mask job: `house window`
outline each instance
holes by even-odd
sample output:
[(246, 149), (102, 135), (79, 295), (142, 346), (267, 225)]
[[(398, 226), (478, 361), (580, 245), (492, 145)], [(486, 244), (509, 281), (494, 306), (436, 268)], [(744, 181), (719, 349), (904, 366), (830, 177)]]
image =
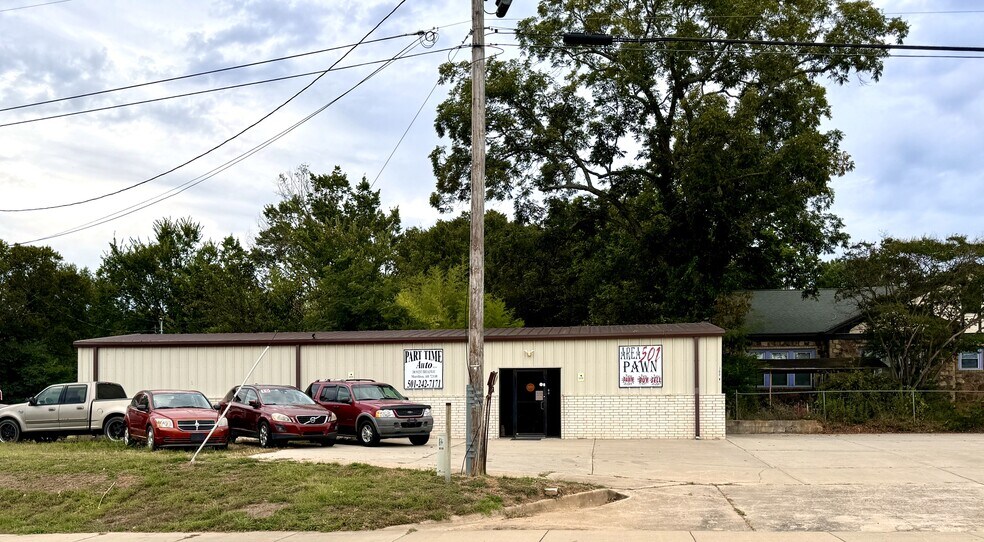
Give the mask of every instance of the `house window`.
[(982, 360), (982, 351), (976, 352), (965, 352), (959, 354), (959, 364), (958, 366), (960, 370), (984, 370), (984, 360)]
[(789, 373), (781, 373), (777, 372), (773, 373), (765, 372), (763, 378), (763, 387), (770, 388), (770, 387), (781, 388), (803, 388), (812, 386), (812, 373), (805, 372)]
[(816, 349), (754, 349), (749, 353), (761, 360), (795, 360), (814, 359), (818, 356)]

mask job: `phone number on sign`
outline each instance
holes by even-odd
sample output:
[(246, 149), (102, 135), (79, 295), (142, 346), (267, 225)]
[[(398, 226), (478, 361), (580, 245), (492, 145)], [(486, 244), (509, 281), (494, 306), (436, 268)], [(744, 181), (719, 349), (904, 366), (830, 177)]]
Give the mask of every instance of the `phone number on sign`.
[(438, 379), (411, 379), (406, 381), (405, 389), (439, 389), (443, 388), (442, 380)]

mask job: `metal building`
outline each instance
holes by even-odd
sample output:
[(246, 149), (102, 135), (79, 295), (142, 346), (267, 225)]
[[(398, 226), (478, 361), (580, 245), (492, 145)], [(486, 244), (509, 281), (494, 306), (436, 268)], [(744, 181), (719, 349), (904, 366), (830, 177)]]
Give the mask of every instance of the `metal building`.
[[(500, 373), (490, 408), (490, 435), (574, 438), (719, 438), (725, 437), (725, 400), (721, 388), (722, 329), (707, 323), (686, 324), (490, 329), (485, 334), (485, 370)], [(79, 381), (98, 380), (119, 382), (130, 393), (149, 388), (190, 388), (217, 399), (244, 379), (253, 363), (265, 352), (249, 382), (294, 385), (302, 389), (316, 379), (370, 378), (390, 383), (410, 398), (433, 405), (436, 427), (444, 427), (444, 403), (451, 403), (454, 437), (464, 436), (467, 342), (466, 330), (432, 330), (422, 331), (311, 332), (235, 334), (133, 335), (77, 340)]]

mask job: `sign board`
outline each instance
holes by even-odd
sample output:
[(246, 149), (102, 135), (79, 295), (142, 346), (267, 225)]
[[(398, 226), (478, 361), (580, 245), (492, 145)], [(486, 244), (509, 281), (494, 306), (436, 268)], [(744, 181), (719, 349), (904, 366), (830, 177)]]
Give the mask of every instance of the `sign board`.
[(409, 390), (436, 389), (443, 389), (444, 362), (443, 349), (405, 349), (404, 354), (404, 389)]
[(643, 346), (620, 346), (618, 358), (619, 374), (619, 388), (661, 388), (663, 384), (663, 354), (661, 345), (647, 345)]

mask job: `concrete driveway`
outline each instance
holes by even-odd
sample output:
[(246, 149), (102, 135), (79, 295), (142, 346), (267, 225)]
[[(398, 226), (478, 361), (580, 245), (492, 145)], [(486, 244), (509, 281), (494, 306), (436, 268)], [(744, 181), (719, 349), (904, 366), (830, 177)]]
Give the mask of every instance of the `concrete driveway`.
[[(594, 508), (555, 511), (522, 518), (462, 518), (440, 529), (589, 529), (687, 531), (796, 531), (887, 532), (912, 531), (984, 534), (984, 434), (879, 434), (875, 435), (736, 435), (724, 440), (561, 440), (519, 441), (499, 438), (489, 441), (489, 474), (531, 476), (584, 481), (616, 489), (630, 498)], [(404, 441), (385, 441), (375, 449), (343, 441), (331, 448), (292, 447), (257, 456), (261, 458), (347, 463), (358, 462), (390, 467), (434, 469), (436, 465), (436, 442), (418, 448)], [(454, 440), (452, 460), (455, 473), (460, 469), (465, 443)]]

